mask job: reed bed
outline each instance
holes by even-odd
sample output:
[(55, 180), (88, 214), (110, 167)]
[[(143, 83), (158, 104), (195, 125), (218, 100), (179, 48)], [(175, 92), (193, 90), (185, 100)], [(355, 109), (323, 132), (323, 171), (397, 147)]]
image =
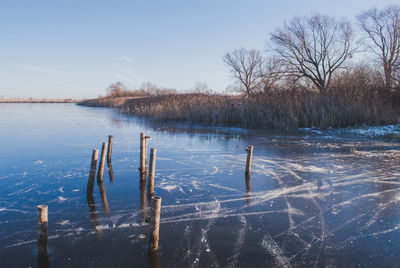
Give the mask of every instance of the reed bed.
[(256, 129), (264, 128), (269, 129), (292, 129), (312, 127), (324, 128), (331, 127), (344, 127), (364, 124), (371, 125), (376, 125), (397, 123), (399, 115), (399, 110), (394, 104), (391, 94), (384, 95), (371, 92), (367, 94), (346, 94), (346, 92), (333, 92), (322, 96), (312, 92), (294, 90), (290, 91), (282, 91), (253, 95), (248, 97), (238, 96), (194, 94), (185, 94), (158, 96), (134, 99), (128, 99), (119, 107), (123, 113), (149, 117), (157, 120), (180, 121), (201, 122), (218, 125), (232, 125)]
[(185, 94), (168, 94), (139, 97), (105, 97), (84, 101), (79, 104), (90, 106), (115, 107), (124, 113), (147, 117), (162, 121), (178, 121), (199, 122), (216, 125), (222, 125), (237, 126), (254, 129), (292, 129), (316, 127), (323, 129), (330, 127), (336, 128), (365, 125), (381, 125), (398, 123), (400, 112), (400, 89), (394, 90), (388, 90), (376, 79), (369, 72), (356, 70), (349, 73), (345, 73), (337, 79), (327, 93), (321, 94), (304, 87), (298, 87), (293, 89), (281, 88), (248, 96), (189, 93)]

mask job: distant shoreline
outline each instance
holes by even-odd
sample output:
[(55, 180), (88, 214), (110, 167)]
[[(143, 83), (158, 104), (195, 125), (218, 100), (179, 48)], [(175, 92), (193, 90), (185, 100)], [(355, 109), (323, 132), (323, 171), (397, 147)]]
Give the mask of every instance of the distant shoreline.
[(81, 101), (82, 100), (68, 99), (21, 99), (15, 98), (11, 99), (7, 99), (3, 98), (5, 99), (0, 99), (0, 103), (76, 103)]

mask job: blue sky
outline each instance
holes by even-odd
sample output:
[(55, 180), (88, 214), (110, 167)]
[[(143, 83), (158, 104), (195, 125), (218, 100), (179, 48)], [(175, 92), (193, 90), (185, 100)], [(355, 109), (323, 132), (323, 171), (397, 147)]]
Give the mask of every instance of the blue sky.
[(352, 19), (363, 11), (373, 7), (381, 7), (399, 2), (390, 0), (322, 1), (309, 0), (299, 1), (222, 0), (150, 1), (125, 1), (53, 0), (49, 1), (33, 0), (0, 0), (0, 97), (88, 98), (104, 95), (109, 83), (120, 81), (131, 88), (139, 87), (142, 82), (149, 81), (161, 86), (181, 90), (188, 90), (198, 81), (207, 83), (211, 89), (222, 93), (231, 82), (229, 70), (222, 62), (222, 56), (232, 49), (242, 47), (265, 50), (269, 39), (269, 34), (277, 27), (294, 17), (319, 13)]

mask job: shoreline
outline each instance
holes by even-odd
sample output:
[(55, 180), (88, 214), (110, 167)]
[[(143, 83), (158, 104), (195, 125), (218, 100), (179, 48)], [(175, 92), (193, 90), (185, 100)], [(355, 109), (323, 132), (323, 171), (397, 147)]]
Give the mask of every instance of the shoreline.
[(82, 101), (83, 100), (67, 99), (0, 99), (0, 103), (78, 103)]

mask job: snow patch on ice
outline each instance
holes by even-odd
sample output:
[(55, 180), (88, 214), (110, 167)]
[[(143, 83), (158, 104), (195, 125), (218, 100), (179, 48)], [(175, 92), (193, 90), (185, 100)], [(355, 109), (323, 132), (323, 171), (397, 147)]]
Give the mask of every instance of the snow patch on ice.
[(359, 151), (355, 148), (353, 148), (350, 152), (356, 155), (369, 158), (388, 159), (399, 159), (400, 157), (400, 151), (396, 150), (387, 150), (382, 152), (376, 151)]
[(59, 196), (58, 198), (57, 196), (57, 200), (60, 202), (63, 202), (69, 199), (61, 196)]
[(224, 186), (222, 186), (218, 184), (207, 184), (210, 186), (221, 189), (232, 191), (236, 192), (240, 192), (241, 194), (241, 191), (239, 191), (236, 189)]
[(370, 137), (383, 137), (389, 135), (399, 135), (400, 137), (400, 123), (395, 125), (378, 126), (372, 127), (366, 127), (351, 129), (344, 129), (344, 131)]
[(288, 166), (293, 169), (300, 171), (309, 172), (321, 173), (325, 173), (327, 172), (326, 169), (320, 168), (312, 165), (310, 166), (305, 166), (293, 163), (287, 163), (287, 167)]
[(44, 163), (44, 161), (42, 160), (35, 160), (33, 164), (36, 165), (40, 165)]
[(70, 223), (70, 221), (68, 220), (63, 220), (63, 221), (56, 223), (63, 226), (65, 225), (69, 225)]
[(181, 187), (176, 185), (160, 185), (159, 187), (162, 189), (167, 191), (170, 192), (174, 190), (177, 190), (183, 193), (185, 193)]

